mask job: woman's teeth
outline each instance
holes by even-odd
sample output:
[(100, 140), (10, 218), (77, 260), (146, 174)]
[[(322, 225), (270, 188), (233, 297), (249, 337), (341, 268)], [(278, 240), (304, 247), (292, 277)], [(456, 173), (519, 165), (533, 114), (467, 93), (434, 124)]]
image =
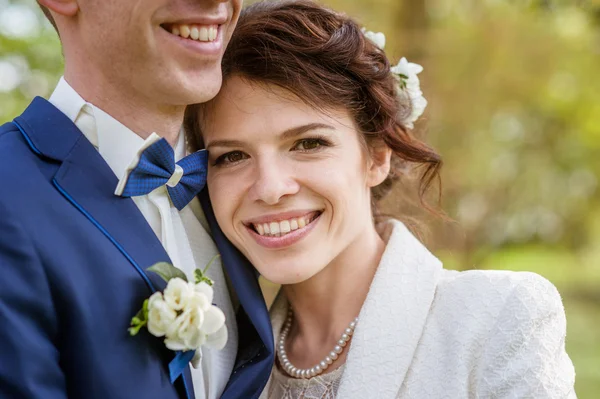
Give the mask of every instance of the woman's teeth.
[(259, 235), (264, 236), (277, 236), (277, 237), (285, 235), (295, 230), (301, 229), (314, 220), (315, 216), (305, 216), (298, 218), (294, 218), (277, 222), (263, 223), (253, 224), (254, 229)]
[(172, 26), (170, 30), (173, 35), (179, 36), (188, 39), (204, 42), (210, 42), (214, 41), (217, 37), (218, 31), (218, 25), (210, 25), (206, 26), (198, 25), (192, 25), (182, 24)]

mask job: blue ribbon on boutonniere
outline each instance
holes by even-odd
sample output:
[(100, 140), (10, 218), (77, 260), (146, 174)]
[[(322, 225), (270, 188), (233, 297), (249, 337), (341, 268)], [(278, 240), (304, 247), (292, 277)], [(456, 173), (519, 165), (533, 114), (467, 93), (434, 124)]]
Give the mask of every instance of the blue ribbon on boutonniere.
[(192, 351), (178, 352), (173, 360), (169, 364), (169, 370), (170, 382), (174, 383), (180, 375), (182, 375), (185, 369), (189, 364), (195, 355), (196, 351), (194, 350), (190, 350)]

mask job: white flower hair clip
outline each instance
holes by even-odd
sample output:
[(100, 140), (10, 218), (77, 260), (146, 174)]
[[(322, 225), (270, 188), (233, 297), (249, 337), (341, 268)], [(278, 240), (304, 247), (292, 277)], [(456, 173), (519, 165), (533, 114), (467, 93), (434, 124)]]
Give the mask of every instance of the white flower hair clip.
[[(396, 66), (392, 66), (390, 70), (398, 82), (397, 91), (397, 96), (407, 96), (411, 102), (412, 113), (402, 121), (408, 128), (413, 129), (414, 124), (426, 109), (428, 103), (423, 94), (420, 87), (420, 81), (417, 75), (423, 71), (423, 67), (418, 64), (408, 62), (404, 56)], [(381, 32), (376, 32), (368, 31), (364, 28), (361, 29), (366, 38), (382, 50), (384, 49), (386, 41), (385, 35)]]
[(384, 33), (380, 32), (376, 32), (368, 31), (363, 27), (361, 30), (365, 37), (375, 44), (378, 47), (383, 50), (385, 46), (386, 42), (386, 38)]

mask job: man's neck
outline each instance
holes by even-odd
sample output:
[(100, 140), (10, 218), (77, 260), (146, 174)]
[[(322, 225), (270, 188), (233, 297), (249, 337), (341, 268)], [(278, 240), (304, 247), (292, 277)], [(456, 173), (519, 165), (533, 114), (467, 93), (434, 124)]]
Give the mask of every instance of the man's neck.
[[(88, 75), (82, 76), (66, 69), (64, 78), (85, 101), (93, 104), (117, 120), (132, 131), (144, 139), (155, 132), (165, 139), (174, 147), (181, 129), (184, 114), (185, 106), (175, 106), (163, 104), (158, 104), (150, 99), (135, 95), (129, 90), (106, 81), (102, 75), (93, 77)], [(88, 82), (94, 82), (91, 87)]]

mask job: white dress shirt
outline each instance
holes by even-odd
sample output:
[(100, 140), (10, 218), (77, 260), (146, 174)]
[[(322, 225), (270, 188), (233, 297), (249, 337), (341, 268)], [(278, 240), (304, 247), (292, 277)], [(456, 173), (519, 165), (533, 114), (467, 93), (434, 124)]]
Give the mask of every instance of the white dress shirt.
[[(172, 204), (165, 185), (144, 196), (133, 197), (133, 200), (161, 242), (174, 265), (185, 272), (191, 282), (194, 278), (193, 270), (204, 267), (218, 252), (209, 232), (209, 228), (197, 197), (179, 212)], [(49, 101), (72, 120), (97, 150), (118, 178), (122, 178), (127, 168), (144, 142), (142, 138), (105, 112), (92, 104), (85, 101), (62, 77)], [(204, 398), (215, 399), (220, 397), (232, 372), (237, 352), (238, 337), (234, 310), (220, 261), (215, 261), (208, 272), (208, 276), (215, 281), (214, 289), (215, 293), (214, 302), (225, 314), (229, 337), (226, 347), (220, 351), (203, 348), (202, 367), (198, 369), (191, 368), (194, 390), (197, 399)], [(176, 162), (187, 154), (185, 135), (182, 129), (174, 149)]]

